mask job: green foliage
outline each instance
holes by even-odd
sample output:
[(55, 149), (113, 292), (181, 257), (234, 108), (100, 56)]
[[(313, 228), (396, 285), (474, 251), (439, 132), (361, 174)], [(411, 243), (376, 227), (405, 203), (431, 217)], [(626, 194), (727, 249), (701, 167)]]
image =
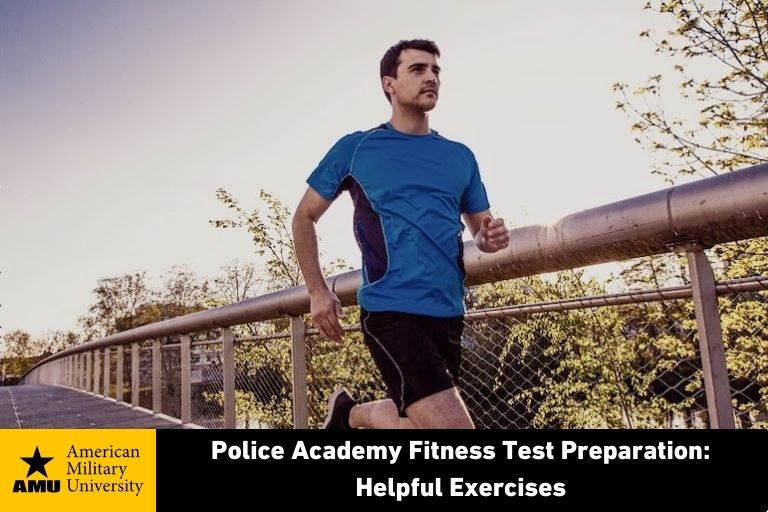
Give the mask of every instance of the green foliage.
[(650, 150), (664, 155), (653, 171), (671, 180), (680, 175), (713, 175), (768, 161), (768, 32), (768, 9), (761, 0), (726, 0), (722, 2), (694, 0), (653, 1), (647, 3), (645, 8), (669, 17), (672, 26), (660, 40), (650, 29), (639, 34), (655, 43), (657, 53), (673, 59), (680, 97), (699, 112), (699, 119), (671, 118), (665, 112), (662, 74), (651, 76), (646, 84), (631, 91), (627, 84), (618, 83), (613, 86), (621, 97), (616, 107), (628, 113), (633, 119), (632, 128), (638, 142)]
[[(237, 228), (245, 229), (251, 237), (256, 255), (265, 259), (264, 265), (266, 277), (264, 281), (266, 292), (275, 291), (303, 284), (303, 276), (297, 259), (290, 226), (290, 211), (283, 202), (264, 190), (260, 190), (260, 198), (268, 210), (265, 215), (259, 208), (248, 211), (242, 208), (237, 200), (226, 189), (217, 189), (217, 198), (231, 211), (233, 218), (208, 221), (216, 227), (224, 229)], [(340, 259), (336, 259), (321, 268), (326, 276), (352, 268)]]
[(42, 343), (33, 339), (27, 332), (20, 330), (13, 330), (3, 335), (0, 347), (0, 357), (3, 366), (0, 370), (4, 370), (3, 374), (14, 375), (21, 375), (34, 365), (37, 359), (41, 354), (43, 350)]
[[(620, 96), (617, 106), (633, 119), (632, 127), (638, 143), (662, 157), (652, 169), (671, 182), (679, 176), (716, 174), (768, 162), (768, 8), (762, 0), (726, 0), (722, 2), (695, 0), (653, 0), (644, 7), (668, 17), (672, 25), (661, 41), (649, 30), (639, 34), (655, 43), (657, 53), (673, 59), (681, 100), (698, 112), (698, 118), (674, 118), (667, 115), (662, 75), (651, 76), (646, 85), (636, 88), (631, 94), (628, 84), (616, 83), (614, 88)], [(735, 393), (733, 401), (747, 425), (768, 426), (768, 386), (766, 382), (766, 354), (768, 350), (764, 313), (768, 308), (768, 297), (765, 292), (741, 294), (720, 299), (721, 318), (728, 370)], [(731, 279), (768, 274), (768, 237), (720, 245), (712, 250), (719, 279)], [(658, 259), (645, 259), (644, 265), (676, 267)], [(684, 275), (682, 263), (677, 262), (677, 273)], [(624, 276), (638, 274), (627, 269)]]
[[(233, 329), (240, 340), (236, 345), (235, 359), (239, 382), (236, 403), (237, 418), (240, 424), (266, 425), (272, 428), (289, 428), (293, 427), (291, 361), (291, 345), (288, 339), (260, 341), (247, 339), (284, 332), (288, 329), (288, 319), (282, 319), (243, 326), (237, 326)], [(230, 211), (232, 218), (210, 221), (216, 228), (244, 228), (251, 237), (256, 255), (264, 259), (264, 277), (256, 277), (250, 268), (226, 268), (225, 278), (216, 282), (220, 290), (227, 290), (226, 299), (243, 299), (238, 290), (246, 287), (246, 283), (257, 283), (260, 291), (271, 292), (303, 284), (303, 277), (296, 256), (290, 225), (290, 211), (281, 201), (264, 190), (260, 190), (260, 198), (266, 209), (246, 211), (230, 193), (220, 188), (216, 196)], [(345, 335), (343, 344), (312, 338), (307, 342), (309, 401), (311, 426), (319, 426), (328, 396), (336, 386), (342, 383), (359, 396), (380, 396), (381, 392), (373, 385), (375, 369), (366, 349), (359, 340), (359, 332)], [(338, 259), (323, 267), (323, 273), (327, 276), (351, 268), (342, 260)], [(304, 321), (312, 328), (310, 319), (305, 314)], [(217, 395), (211, 395), (211, 399), (218, 400)]]
[[(671, 419), (699, 406), (697, 402), (701, 395), (700, 380), (692, 335), (694, 327), (690, 302), (683, 301), (534, 314), (468, 323), (466, 332), (470, 342), (465, 353), (468, 371), (463, 376), (465, 397), (483, 423), (504, 428), (534, 427), (539, 428), (609, 427), (632, 428), (669, 426)], [(484, 285), (471, 291), (470, 299), (474, 308), (495, 307), (511, 304), (538, 303), (606, 294), (604, 286), (594, 279), (586, 280), (582, 272), (558, 272), (553, 279), (532, 278)], [(503, 412), (501, 416), (481, 418), (487, 409)]]
[(217, 189), (217, 197), (233, 214), (235, 218), (208, 221), (216, 227), (225, 229), (234, 228), (244, 228), (250, 235), (257, 255), (266, 258), (265, 266), (267, 291), (273, 291), (298, 285), (302, 283), (303, 279), (296, 255), (288, 220), (291, 214), (283, 203), (264, 190), (260, 190), (260, 198), (266, 205), (268, 210), (265, 217), (258, 208), (249, 212), (243, 209), (232, 195), (224, 189)]
[[(359, 400), (366, 401), (382, 399), (387, 396), (378, 371), (363, 340), (362, 332), (349, 332), (344, 335), (342, 344), (318, 337), (311, 338), (309, 346), (308, 377), (310, 420), (310, 427), (319, 427), (325, 416), (327, 399), (334, 390), (343, 385)], [(346, 316), (350, 321), (359, 319), (359, 307), (347, 308)]]
[(96, 302), (90, 306), (87, 314), (80, 318), (80, 324), (86, 339), (105, 337), (129, 328), (133, 322), (125, 319), (131, 319), (139, 317), (142, 309), (151, 301), (153, 295), (147, 284), (146, 272), (136, 272), (136, 273), (100, 279), (93, 292), (96, 296)]
[(97, 299), (89, 308), (88, 313), (79, 319), (84, 339), (96, 339), (145, 325), (203, 310), (208, 296), (210, 285), (207, 280), (199, 280), (189, 268), (183, 265), (173, 267), (164, 274), (162, 286), (158, 289), (151, 288), (145, 271), (100, 279), (93, 292)]

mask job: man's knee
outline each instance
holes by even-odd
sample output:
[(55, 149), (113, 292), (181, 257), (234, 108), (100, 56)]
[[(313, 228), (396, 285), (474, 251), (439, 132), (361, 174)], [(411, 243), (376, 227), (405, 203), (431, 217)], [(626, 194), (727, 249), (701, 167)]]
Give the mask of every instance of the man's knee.
[(409, 406), (406, 410), (407, 415), (417, 428), (453, 429), (472, 429), (474, 426), (467, 409), (456, 387), (441, 391), (420, 399)]

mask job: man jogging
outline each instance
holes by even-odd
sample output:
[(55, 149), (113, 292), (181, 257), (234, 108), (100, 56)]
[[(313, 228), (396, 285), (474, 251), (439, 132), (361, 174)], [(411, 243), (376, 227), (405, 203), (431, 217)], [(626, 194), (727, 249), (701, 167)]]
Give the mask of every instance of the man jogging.
[(463, 328), (463, 261), (461, 216), (468, 227), (478, 248), (487, 253), (506, 248), (510, 240), (502, 219), (493, 219), (474, 155), (465, 145), (449, 140), (429, 128), (428, 114), (436, 105), (440, 87), (439, 49), (432, 40), (400, 41), (386, 52), (380, 63), (381, 86), (393, 109), (390, 121), (375, 128), (346, 135), (338, 141), (307, 179), (309, 186), (294, 215), (293, 231), (297, 255), (310, 294), (312, 319), (322, 335), (340, 342), (343, 332), (338, 320), (342, 315), (340, 302), (327, 286), (320, 269), (315, 224), (342, 190), (348, 190), (354, 202), (354, 232), (363, 257), (363, 284), (358, 293), (364, 339), (388, 389), (390, 399), (357, 404), (343, 387), (332, 395), (324, 428), (473, 428), (473, 423), (456, 386), (461, 358), (461, 336)]

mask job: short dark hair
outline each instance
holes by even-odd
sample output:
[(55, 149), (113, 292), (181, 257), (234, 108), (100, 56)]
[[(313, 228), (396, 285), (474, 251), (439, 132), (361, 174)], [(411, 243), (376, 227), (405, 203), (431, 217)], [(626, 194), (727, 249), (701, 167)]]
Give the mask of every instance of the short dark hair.
[[(396, 44), (390, 47), (383, 56), (380, 63), (380, 79), (387, 75), (397, 79), (397, 69), (400, 63), (400, 56), (403, 50), (412, 49), (425, 51), (430, 53), (437, 57), (440, 57), (440, 52), (438, 47), (434, 41), (423, 39), (413, 39), (411, 40), (401, 40)], [(385, 97), (391, 102), (390, 94), (384, 90)]]

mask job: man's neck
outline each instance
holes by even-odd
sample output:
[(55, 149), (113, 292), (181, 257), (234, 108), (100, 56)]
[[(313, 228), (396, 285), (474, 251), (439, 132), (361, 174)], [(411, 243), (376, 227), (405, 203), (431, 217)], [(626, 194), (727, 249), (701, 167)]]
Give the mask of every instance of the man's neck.
[(394, 109), (392, 116), (389, 122), (394, 129), (398, 131), (413, 135), (425, 135), (430, 133), (428, 114), (425, 112), (404, 111), (399, 109)]

